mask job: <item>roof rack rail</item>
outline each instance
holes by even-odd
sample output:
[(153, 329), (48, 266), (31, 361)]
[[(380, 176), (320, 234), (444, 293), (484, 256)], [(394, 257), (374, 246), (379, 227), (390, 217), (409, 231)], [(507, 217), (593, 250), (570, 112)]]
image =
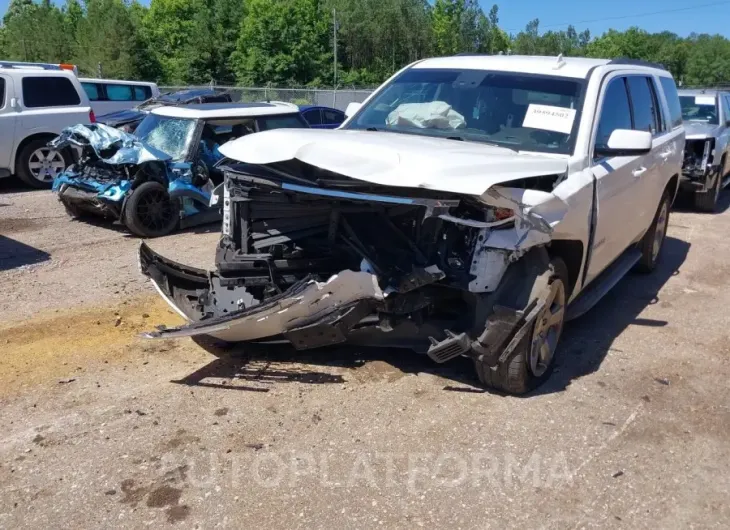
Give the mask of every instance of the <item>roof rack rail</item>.
[(25, 68), (34, 69), (51, 70), (58, 71), (62, 70), (71, 71), (78, 76), (77, 66), (63, 63), (60, 64), (38, 63), (11, 61), (0, 61), (0, 68), (4, 68), (11, 69), (16, 68), (21, 69)]
[(622, 58), (611, 59), (607, 64), (614, 65), (631, 65), (642, 66), (664, 70), (666, 70), (666, 68), (663, 64), (655, 63), (638, 59)]

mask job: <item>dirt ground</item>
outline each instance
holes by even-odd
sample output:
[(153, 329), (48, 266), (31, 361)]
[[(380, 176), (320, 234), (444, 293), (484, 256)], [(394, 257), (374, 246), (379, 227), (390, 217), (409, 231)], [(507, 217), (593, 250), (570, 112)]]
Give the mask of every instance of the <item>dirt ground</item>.
[[(406, 351), (343, 347), (301, 355), (286, 349), (222, 351), (187, 340), (155, 342), (138, 338), (141, 331), (180, 322), (136, 270), (137, 240), (112, 227), (71, 221), (50, 192), (17, 191), (0, 182), (0, 457), (0, 528), (154, 527), (172, 525), (184, 528), (240, 527), (395, 528), (727, 528), (730, 524), (730, 324), (728, 279), (730, 272), (730, 193), (723, 198), (723, 212), (712, 216), (675, 210), (659, 269), (651, 276), (629, 275), (590, 313), (567, 326), (556, 373), (547, 384), (526, 398), (507, 397), (480, 391), (468, 361), (438, 365)], [(218, 230), (216, 226), (152, 241), (152, 248), (176, 260), (202, 267), (211, 266)]]

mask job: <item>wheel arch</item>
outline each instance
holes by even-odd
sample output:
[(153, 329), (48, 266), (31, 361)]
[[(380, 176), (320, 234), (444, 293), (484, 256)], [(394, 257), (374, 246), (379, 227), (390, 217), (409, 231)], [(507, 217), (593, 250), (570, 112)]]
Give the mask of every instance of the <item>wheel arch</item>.
[(550, 258), (557, 257), (562, 259), (566, 266), (568, 274), (567, 296), (570, 297), (579, 280), (582, 266), (584, 259), (584, 245), (582, 241), (578, 240), (553, 240), (547, 249)]
[(669, 191), (671, 200), (669, 205), (672, 206), (676, 198), (678, 192), (679, 186), (679, 174), (674, 174), (670, 179), (666, 186), (665, 190)]
[(37, 132), (39, 133), (34, 133), (28, 136), (18, 143), (11, 159), (13, 166), (10, 168), (12, 173), (17, 173), (19, 165), (19, 157), (27, 145), (36, 140), (45, 140), (49, 141), (57, 137), (58, 134), (50, 132)]

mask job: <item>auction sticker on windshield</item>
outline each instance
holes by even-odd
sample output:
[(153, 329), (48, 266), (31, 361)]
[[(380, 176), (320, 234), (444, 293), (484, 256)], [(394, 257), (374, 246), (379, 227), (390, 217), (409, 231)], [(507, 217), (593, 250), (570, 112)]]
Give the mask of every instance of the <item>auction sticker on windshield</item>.
[(576, 114), (576, 110), (567, 108), (545, 105), (535, 104), (529, 104), (522, 126), (525, 127), (557, 132), (566, 134), (570, 134)]
[(714, 106), (715, 104), (715, 97), (713, 96), (696, 96), (695, 99), (695, 104), (698, 105), (710, 105)]

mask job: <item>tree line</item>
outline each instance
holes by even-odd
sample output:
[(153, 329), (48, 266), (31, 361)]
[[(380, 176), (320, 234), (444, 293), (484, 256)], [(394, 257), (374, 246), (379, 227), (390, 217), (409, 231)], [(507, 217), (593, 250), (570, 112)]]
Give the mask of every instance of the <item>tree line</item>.
[[(579, 32), (571, 25), (566, 30), (541, 32), (539, 20), (531, 20), (522, 31), (510, 35), (500, 27), (498, 5), (485, 12), (476, 0), (335, 0), (151, 0), (149, 8), (133, 0), (67, 0), (59, 6), (49, 0), (12, 0), (0, 26), (0, 59), (34, 62), (75, 63), (83, 75), (112, 78), (153, 80), (163, 85), (222, 84), (295, 86), (375, 86), (404, 65), (421, 58), (465, 52), (579, 56), (642, 59), (663, 64), (685, 85), (708, 85), (730, 82), (730, 41), (721, 35), (693, 34), (683, 38), (671, 32), (650, 33), (635, 27), (623, 32), (610, 30), (595, 38), (588, 30)], [(337, 66), (334, 62), (334, 34), (337, 38)]]

